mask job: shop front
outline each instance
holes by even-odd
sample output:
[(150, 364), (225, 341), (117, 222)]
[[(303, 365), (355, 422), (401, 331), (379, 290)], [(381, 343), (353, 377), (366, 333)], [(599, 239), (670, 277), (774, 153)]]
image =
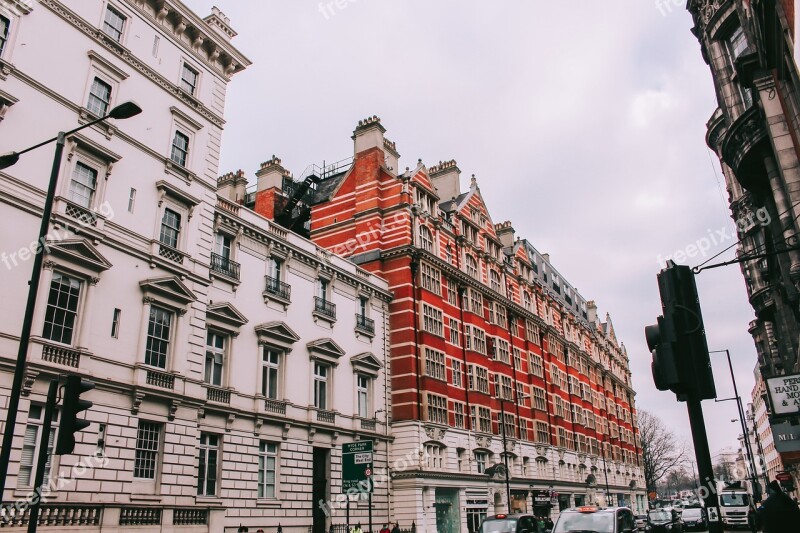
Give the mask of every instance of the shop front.
[(434, 505), (436, 512), (436, 528), (438, 533), (457, 533), (460, 529), (460, 523), (458, 497), (458, 489), (442, 488), (435, 488), (435, 500)]
[(545, 518), (550, 516), (552, 506), (551, 501), (550, 491), (546, 490), (535, 490), (533, 493), (533, 512), (535, 516)]
[(528, 492), (523, 490), (511, 490), (511, 509), (513, 513), (528, 513), (527, 496)]
[(564, 511), (562, 510), (568, 509), (572, 507), (571, 502), (571, 494), (558, 494), (558, 501), (559, 511)]
[(470, 491), (466, 491), (465, 506), (468, 533), (477, 533), (480, 529), (481, 522), (486, 518), (489, 503), (487, 491)]

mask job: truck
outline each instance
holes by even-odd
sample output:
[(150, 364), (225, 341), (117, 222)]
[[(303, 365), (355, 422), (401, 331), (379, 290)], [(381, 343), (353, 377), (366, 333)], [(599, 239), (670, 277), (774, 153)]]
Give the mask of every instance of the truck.
[(748, 515), (753, 506), (752, 491), (749, 483), (745, 480), (738, 480), (736, 481), (719, 481), (717, 485), (717, 490), (721, 516), (721, 520), (724, 528), (748, 528)]

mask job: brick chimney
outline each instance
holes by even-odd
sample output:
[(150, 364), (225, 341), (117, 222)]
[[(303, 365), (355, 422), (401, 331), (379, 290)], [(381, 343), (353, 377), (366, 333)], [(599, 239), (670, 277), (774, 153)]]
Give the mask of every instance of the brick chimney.
[(243, 204), (246, 193), (247, 179), (242, 169), (235, 172), (229, 172), (218, 178), (217, 185), (217, 194), (237, 204)]
[(443, 199), (448, 199), (456, 197), (460, 195), (460, 171), (455, 160), (442, 162), (429, 168), (428, 173), (430, 179), (437, 192), (438, 196)]
[(359, 121), (352, 137), (354, 141), (354, 152), (356, 156), (372, 149), (377, 148), (382, 151), (385, 151), (384, 137), (385, 129), (381, 124), (380, 117), (373, 116)]
[(512, 248), (514, 244), (515, 236), (515, 231), (510, 221), (505, 221), (495, 225), (495, 230), (499, 239), (500, 239), (501, 243), (504, 248)]
[(592, 324), (597, 324), (597, 307), (595, 301), (591, 300), (586, 303), (587, 309), (587, 320)]
[(261, 164), (260, 169), (256, 172), (257, 184), (255, 206), (254, 210), (259, 214), (269, 219), (274, 220), (276, 215), (280, 213), (288, 200), (284, 195), (282, 191), (283, 181), (284, 177), (290, 177), (290, 173), (281, 165), (281, 160), (273, 155), (271, 159)]

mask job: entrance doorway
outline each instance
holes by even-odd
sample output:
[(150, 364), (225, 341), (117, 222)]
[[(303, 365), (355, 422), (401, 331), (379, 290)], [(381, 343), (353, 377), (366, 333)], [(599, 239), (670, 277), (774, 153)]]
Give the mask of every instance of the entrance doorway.
[(329, 460), (330, 452), (328, 449), (315, 447), (313, 450), (313, 464), (312, 468), (313, 472), (312, 493), (313, 511), (312, 516), (313, 522), (312, 529), (313, 533), (327, 533), (327, 517), (320, 502), (324, 503), (328, 501), (330, 492), (329, 481), (330, 464)]

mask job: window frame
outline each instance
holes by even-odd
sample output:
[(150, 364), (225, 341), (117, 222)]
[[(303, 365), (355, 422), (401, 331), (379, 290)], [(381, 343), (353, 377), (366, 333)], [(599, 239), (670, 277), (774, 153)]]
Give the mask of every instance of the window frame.
[[(201, 81), (201, 69), (194, 67), (188, 60), (184, 59), (181, 62), (181, 67), (179, 71), (177, 86), (185, 93), (197, 99)], [(184, 76), (186, 70), (195, 75), (194, 76), (194, 85), (188, 82)], [(186, 86), (191, 87), (191, 90), (187, 90)]]
[[(151, 302), (147, 320), (145, 344), (144, 365), (164, 371), (169, 370), (172, 360), (172, 353), (174, 348), (175, 334), (177, 327), (177, 313), (175, 309), (163, 304), (160, 302)], [(170, 317), (168, 338), (160, 337), (156, 337), (150, 333), (151, 329), (151, 322), (153, 318), (154, 309), (159, 311), (163, 311), (165, 315)], [(151, 347), (150, 337), (158, 341), (166, 344), (166, 349), (164, 353), (156, 352), (159, 356), (164, 358), (164, 366), (160, 366), (152, 363), (150, 352), (155, 352)]]
[[(221, 456), (223, 439), (221, 434), (201, 431), (198, 444), (197, 497), (218, 497), (220, 488), (220, 480)], [(208, 481), (212, 478), (208, 474), (213, 471), (214, 476), (213, 479), (213, 491), (209, 491)], [(211, 463), (209, 456), (213, 450), (215, 453), (215, 461), (213, 465), (213, 469), (208, 468)], [(216, 439), (215, 444), (203, 443), (204, 437), (208, 441), (212, 437)]]
[[(362, 418), (368, 418), (371, 416), (372, 408), (371, 395), (372, 397), (372, 385), (373, 377), (362, 373), (355, 373), (355, 380), (356, 384), (355, 388), (356, 392), (356, 415)], [(363, 399), (363, 412), (362, 409), (362, 397)], [(362, 386), (362, 379), (364, 383)]]
[[(282, 385), (283, 363), (286, 351), (270, 345), (262, 344), (260, 348), (261, 355), (260, 359), (259, 370), (260, 394), (266, 399), (277, 400), (281, 400), (283, 389)], [(274, 396), (270, 396), (269, 383), (266, 378), (271, 369), (275, 374), (275, 387)], [(275, 354), (276, 363), (268, 361), (267, 354)]]
[[(86, 291), (88, 286), (87, 280), (70, 272), (60, 269), (54, 269), (50, 282), (50, 286), (46, 288), (45, 311), (42, 327), (41, 337), (47, 341), (65, 346), (76, 347), (80, 345), (82, 339), (80, 337), (81, 332)], [(75, 298), (75, 311), (67, 309), (67, 312), (72, 313), (73, 315), (69, 342), (64, 342), (63, 331), (60, 340), (52, 337), (52, 329), (57, 325), (52, 322), (55, 317), (51, 315), (51, 299), (53, 295), (53, 284), (56, 280), (56, 276), (78, 282), (78, 294)], [(64, 313), (64, 308), (56, 307), (53, 315)], [(48, 322), (48, 316), (51, 316), (51, 327), (50, 335), (47, 334)], [(61, 330), (65, 329), (63, 321), (59, 326)], [(56, 303), (60, 300), (60, 296), (56, 298)]]
[[(228, 370), (228, 355), (230, 352), (230, 339), (231, 335), (227, 332), (222, 331), (215, 328), (206, 328), (205, 362), (204, 369), (203, 384), (221, 388), (227, 386)], [(219, 369), (218, 384), (209, 379), (209, 355), (212, 354), (214, 359), (211, 363), (212, 375), (218, 364)], [(222, 341), (222, 347), (208, 345), (211, 336)], [(217, 364), (217, 359), (222, 360)]]
[[(279, 499), (280, 462), (280, 456), (281, 450), (280, 443), (268, 440), (259, 440), (258, 463), (257, 498), (261, 500), (275, 500)], [(272, 488), (273, 495), (267, 495), (267, 489), (270, 485), (266, 480), (268, 470), (267, 463), (270, 458), (274, 460)], [(269, 449), (270, 444), (275, 447), (275, 451), (270, 453)]]
[[(23, 452), (26, 446), (26, 442), (29, 428), (35, 428), (36, 434), (30, 459), (31, 463), (29, 466), (27, 464), (23, 465), (24, 455), (20, 451), (19, 470), (17, 481), (19, 488), (32, 488), (35, 479), (38, 460), (38, 456), (43, 437), (43, 430), (45, 407), (43, 404), (32, 402), (29, 407), (27, 419), (23, 436)], [(60, 412), (57, 408), (53, 414), (53, 418), (51, 422), (51, 429), (48, 441), (48, 458), (45, 467), (45, 484), (50, 473), (58, 470), (59, 461), (57, 456), (54, 452), (60, 418)], [(38, 417), (34, 419), (31, 413), (35, 407), (38, 411)], [(24, 476), (22, 473), (23, 468), (30, 471), (26, 474), (28, 479), (23, 482)]]
[[(132, 477), (135, 481), (154, 482), (160, 477), (161, 456), (164, 431), (164, 425), (159, 422), (148, 420), (139, 419), (137, 426), (137, 432), (134, 449), (135, 451)], [(140, 460), (139, 451), (153, 454), (153, 465), (152, 469), (153, 473), (153, 477), (145, 477), (137, 476), (137, 464)], [(155, 449), (145, 449), (140, 446), (140, 434), (143, 424), (149, 424), (153, 426), (150, 429), (156, 428)], [(140, 465), (139, 469), (141, 472), (142, 468)], [(149, 443), (153, 443), (152, 439)]]
[[(313, 377), (312, 381), (313, 387), (313, 404), (316, 409), (326, 411), (331, 410), (330, 406), (332, 397), (331, 390), (331, 375), (333, 366), (317, 360), (313, 360)], [(325, 370), (324, 375), (317, 372), (323, 369)]]
[[(130, 24), (131, 18), (129, 14), (125, 13), (121, 7), (111, 2), (107, 2), (104, 10), (102, 10), (100, 23), (98, 29), (100, 29), (101, 33), (111, 39), (115, 42), (124, 45)], [(119, 31), (119, 37), (117, 38), (106, 30), (107, 21), (109, 12), (112, 12), (122, 19), (122, 27)], [(109, 24), (109, 26), (114, 27)]]

